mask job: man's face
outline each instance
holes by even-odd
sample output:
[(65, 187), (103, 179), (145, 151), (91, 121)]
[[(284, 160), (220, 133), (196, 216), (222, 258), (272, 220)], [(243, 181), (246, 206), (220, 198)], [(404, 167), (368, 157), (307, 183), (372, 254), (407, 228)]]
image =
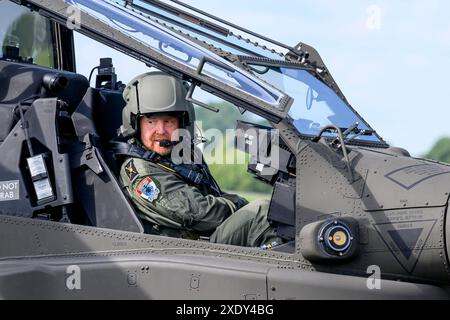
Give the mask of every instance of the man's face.
[(175, 130), (179, 129), (179, 121), (177, 117), (166, 115), (151, 117), (142, 117), (140, 120), (141, 141), (146, 148), (155, 152), (163, 156), (170, 154), (173, 146), (165, 147), (161, 147), (159, 143), (162, 140), (177, 140), (177, 136), (172, 136)]

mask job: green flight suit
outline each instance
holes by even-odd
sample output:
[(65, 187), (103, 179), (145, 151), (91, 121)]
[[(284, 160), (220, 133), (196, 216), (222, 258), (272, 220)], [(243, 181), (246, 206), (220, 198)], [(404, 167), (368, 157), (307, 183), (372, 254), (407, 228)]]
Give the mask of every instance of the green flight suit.
[(276, 230), (268, 224), (267, 217), (269, 201), (255, 201), (249, 204), (246, 200), (235, 195), (225, 194), (219, 197), (210, 194), (205, 186), (191, 186), (175, 173), (155, 163), (139, 158), (127, 158), (121, 166), (120, 179), (138, 210), (138, 214), (143, 221), (145, 232), (162, 235), (195, 239), (201, 236), (209, 236), (211, 242), (221, 243), (244, 246), (260, 246), (274, 242), (281, 243), (280, 239), (276, 236)]

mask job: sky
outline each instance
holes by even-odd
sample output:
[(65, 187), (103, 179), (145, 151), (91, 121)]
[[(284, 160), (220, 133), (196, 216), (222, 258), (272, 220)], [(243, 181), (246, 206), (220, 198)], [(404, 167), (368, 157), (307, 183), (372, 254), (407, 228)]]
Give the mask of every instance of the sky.
[[(337, 83), (349, 102), (368, 123), (391, 145), (405, 148), (414, 156), (420, 156), (427, 152), (440, 137), (450, 136), (450, 42), (450, 0), (392, 0), (388, 1), (342, 0), (309, 0), (297, 1), (255, 0), (236, 1), (189, 0), (184, 2), (246, 28), (292, 46), (300, 42), (313, 46), (319, 53)], [(98, 64), (98, 56), (113, 55), (108, 49), (102, 48), (81, 36), (77, 36), (75, 44), (80, 50), (77, 59), (78, 72), (88, 75), (91, 68)], [(130, 63), (128, 58), (114, 54), (114, 61), (120, 79), (126, 82), (136, 75), (145, 71), (145, 66), (138, 62)]]

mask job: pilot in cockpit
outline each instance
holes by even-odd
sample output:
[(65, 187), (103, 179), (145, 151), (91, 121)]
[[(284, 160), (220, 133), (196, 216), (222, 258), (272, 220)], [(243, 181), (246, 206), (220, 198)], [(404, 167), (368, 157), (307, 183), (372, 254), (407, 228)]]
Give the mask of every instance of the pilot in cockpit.
[(266, 200), (249, 202), (239, 196), (222, 192), (209, 171), (204, 161), (193, 161), (195, 152), (188, 156), (189, 160), (177, 165), (173, 159), (173, 151), (188, 140), (189, 148), (192, 144), (192, 139), (180, 138), (180, 130), (184, 130), (193, 138), (195, 116), (192, 104), (185, 99), (187, 90), (185, 86), (180, 80), (160, 72), (151, 72), (136, 76), (126, 87), (122, 95), (127, 104), (123, 111), (122, 134), (126, 139), (116, 147), (115, 153), (126, 157), (120, 169), (120, 180), (138, 211), (146, 233), (191, 239), (208, 238), (211, 242), (253, 247), (271, 248), (283, 242), (277, 235), (276, 229), (269, 224), (267, 217), (270, 202)]

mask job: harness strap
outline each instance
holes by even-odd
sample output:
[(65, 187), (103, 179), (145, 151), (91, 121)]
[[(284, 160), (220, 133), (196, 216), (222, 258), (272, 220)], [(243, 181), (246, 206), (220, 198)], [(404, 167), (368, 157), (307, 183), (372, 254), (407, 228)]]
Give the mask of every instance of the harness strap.
[(203, 185), (207, 186), (215, 196), (222, 196), (222, 191), (210, 173), (206, 163), (198, 164), (183, 164), (175, 165), (170, 159), (161, 156), (157, 153), (153, 151), (147, 150), (137, 145), (121, 141), (113, 140), (109, 142), (115, 155), (127, 156), (144, 159), (152, 162), (169, 171), (174, 172), (181, 178), (189, 184), (198, 186)]

